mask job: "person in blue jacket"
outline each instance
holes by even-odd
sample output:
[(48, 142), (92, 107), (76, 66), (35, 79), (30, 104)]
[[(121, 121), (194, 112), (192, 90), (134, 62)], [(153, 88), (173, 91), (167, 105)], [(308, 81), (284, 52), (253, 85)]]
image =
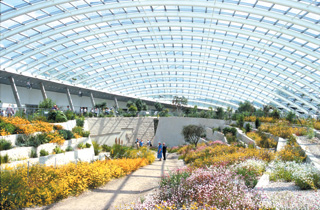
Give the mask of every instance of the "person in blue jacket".
[(157, 159), (158, 157), (161, 162), (162, 159), (162, 146), (160, 142), (159, 143), (158, 148)]

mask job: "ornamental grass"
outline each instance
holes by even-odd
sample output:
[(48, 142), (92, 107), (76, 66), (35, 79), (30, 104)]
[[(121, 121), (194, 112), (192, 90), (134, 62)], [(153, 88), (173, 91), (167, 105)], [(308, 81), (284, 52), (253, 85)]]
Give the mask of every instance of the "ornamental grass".
[(47, 205), (72, 195), (78, 195), (88, 189), (93, 189), (109, 182), (111, 179), (120, 177), (130, 173), (147, 164), (151, 161), (144, 158), (138, 158), (136, 159), (122, 159), (103, 161), (97, 161), (92, 163), (82, 162), (77, 164), (71, 163), (56, 168), (48, 166), (35, 165), (30, 167), (28, 177), (28, 169), (26, 165), (22, 165), (14, 169), (6, 169), (1, 171), (1, 188), (0, 209), (18, 209), (27, 207)]

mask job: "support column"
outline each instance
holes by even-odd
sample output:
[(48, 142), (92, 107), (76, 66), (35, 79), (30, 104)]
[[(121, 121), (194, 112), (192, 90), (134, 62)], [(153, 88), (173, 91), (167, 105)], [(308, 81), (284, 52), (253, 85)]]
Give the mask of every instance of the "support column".
[(67, 95), (69, 103), (69, 105), (72, 111), (74, 112), (74, 110), (75, 112), (74, 107), (71, 96), (69, 89), (70, 88), (65, 89), (67, 90)]
[(21, 102), (17, 88), (13, 77), (9, 77), (9, 79), (11, 86), (14, 96), (16, 103), (18, 107), (19, 108), (21, 108), (22, 107)]
[(45, 89), (45, 88), (42, 82), (40, 82), (40, 87), (43, 98), (45, 101), (47, 99), (47, 95)]
[(116, 96), (114, 99), (115, 103), (115, 107), (116, 105), (115, 109), (118, 110), (119, 108), (118, 102)]
[(92, 104), (93, 109), (95, 107), (95, 103), (94, 98), (92, 92), (90, 92), (90, 96)]

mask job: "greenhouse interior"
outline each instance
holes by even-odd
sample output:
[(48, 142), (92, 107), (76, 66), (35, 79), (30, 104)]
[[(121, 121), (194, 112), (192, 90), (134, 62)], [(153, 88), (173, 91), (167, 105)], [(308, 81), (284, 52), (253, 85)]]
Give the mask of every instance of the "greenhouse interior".
[(320, 1), (314, 0), (101, 0), (0, 0), (0, 156), (1, 182), (0, 209), (44, 209), (93, 209), (207, 209), (320, 209)]

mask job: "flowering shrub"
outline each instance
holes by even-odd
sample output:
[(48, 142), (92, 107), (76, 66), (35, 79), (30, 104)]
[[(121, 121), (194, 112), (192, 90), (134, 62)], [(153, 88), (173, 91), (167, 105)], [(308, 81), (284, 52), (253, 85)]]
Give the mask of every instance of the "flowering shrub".
[(137, 209), (156, 209), (156, 206), (161, 206), (161, 208), (168, 208), (172, 207), (181, 208), (191, 205), (202, 208), (210, 206), (210, 208), (223, 209), (257, 209), (260, 207), (261, 199), (259, 194), (255, 191), (248, 189), (241, 178), (232, 171), (224, 167), (214, 167), (207, 169), (198, 168), (193, 171), (187, 170), (177, 171), (162, 179), (162, 184), (157, 194), (152, 195), (147, 197), (143, 203), (139, 203), (134, 207)]
[(300, 187), (302, 189), (315, 189), (320, 188), (320, 173), (312, 164), (304, 163), (289, 162), (277, 161), (273, 161), (269, 166), (268, 174), (270, 175), (270, 180), (276, 181), (279, 180), (283, 180), (288, 182), (293, 181), (294, 181), (296, 185)]
[(146, 165), (149, 162), (145, 159), (137, 158), (139, 159), (124, 159), (105, 161), (98, 161), (91, 163), (81, 162), (77, 164), (71, 163), (57, 168), (37, 165), (31, 166), (28, 180), (27, 173), (28, 168), (24, 165), (14, 169), (3, 170), (1, 173), (1, 188), (0, 209), (18, 209), (35, 205), (47, 205), (67, 197), (70, 195), (77, 195), (89, 188), (95, 188), (102, 185), (115, 178), (128, 174), (142, 166)]
[[(201, 150), (190, 149), (188, 150), (181, 150), (187, 152), (181, 156), (186, 163), (196, 167), (201, 167), (215, 165), (229, 165), (255, 157), (255, 158), (267, 161), (270, 161), (274, 159), (274, 155), (271, 151), (263, 149), (260, 150), (256, 149), (244, 148), (240, 147), (223, 145), (219, 144), (213, 144), (215, 145), (205, 147)], [(189, 146), (184, 146), (187, 147)]]
[(267, 162), (265, 161), (254, 159), (249, 159), (245, 161), (235, 165), (231, 167), (238, 175), (242, 175), (242, 177), (244, 180), (247, 187), (251, 188), (255, 187), (258, 181), (258, 176), (261, 176), (265, 170), (266, 166), (267, 166)]
[(284, 138), (289, 138), (292, 134), (296, 134), (298, 136), (306, 135), (307, 133), (307, 129), (305, 128), (290, 127), (285, 123), (277, 123), (279, 124), (272, 125), (268, 125), (264, 124), (259, 127), (259, 130), (265, 132), (271, 133), (272, 135), (277, 136)]
[(271, 138), (267, 138), (266, 136), (259, 132), (249, 132), (245, 134), (247, 135), (247, 136), (255, 141), (256, 145), (262, 148), (276, 148), (277, 144), (278, 143)]

